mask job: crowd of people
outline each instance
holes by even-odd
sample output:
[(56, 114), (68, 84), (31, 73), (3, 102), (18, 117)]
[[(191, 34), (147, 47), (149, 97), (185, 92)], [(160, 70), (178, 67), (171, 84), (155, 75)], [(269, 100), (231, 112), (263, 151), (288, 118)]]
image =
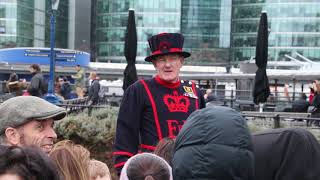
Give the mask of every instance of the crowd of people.
[[(86, 86), (86, 81), (84, 69), (79, 66), (81, 65), (76, 65), (76, 74), (71, 76), (69, 79), (67, 76), (56, 76), (54, 84), (54, 93), (62, 100), (66, 100), (78, 98), (82, 98), (88, 95), (88, 104), (94, 105), (98, 102), (100, 86), (99, 82), (99, 78), (96, 72), (90, 72), (90, 76), (88, 78), (88, 86)], [(45, 96), (48, 92), (48, 79), (46, 79), (42, 73), (40, 66), (37, 64), (33, 64), (29, 66), (29, 70), (32, 76), (29, 82), (26, 81), (26, 79), (20, 79), (16, 73), (11, 73), (8, 80), (6, 82), (6, 91), (14, 96), (34, 96), (41, 97)], [(74, 85), (70, 84), (70, 79), (74, 79)]]
[[(156, 75), (150, 79), (140, 80), (131, 85), (125, 92), (119, 111), (117, 122), (116, 134), (113, 146), (113, 152), (114, 166), (118, 173), (120, 180), (186, 180), (190, 179), (201, 180), (316, 180), (320, 178), (320, 144), (309, 131), (299, 128), (290, 128), (272, 129), (254, 134), (250, 133), (245, 119), (242, 114), (228, 107), (216, 106), (206, 107), (204, 96), (197, 85), (190, 81), (183, 81), (179, 79), (180, 70), (190, 53), (183, 51), (183, 36), (178, 33), (162, 33), (153, 36), (148, 40), (152, 54), (144, 60), (153, 64), (156, 70)], [(68, 140), (57, 141), (57, 135), (54, 129), (54, 123), (63, 119), (67, 114), (65, 109), (52, 104), (36, 96), (18, 96), (5, 101), (0, 106), (0, 180), (8, 179), (13, 180), (88, 180), (111, 179), (109, 169), (103, 162), (91, 159), (90, 151), (83, 146)], [(91, 91), (95, 92), (98, 87), (96, 73), (90, 73)], [(96, 97), (89, 94), (90, 104), (94, 104)], [(78, 87), (77, 93), (82, 93)], [(80, 74), (73, 77), (79, 78)], [(38, 81), (42, 79), (37, 77)]]
[(110, 173), (106, 164), (90, 158), (90, 153), (87, 149), (68, 140), (65, 140), (55, 143), (57, 136), (53, 127), (55, 122), (63, 119), (66, 115), (65, 109), (52, 104), (36, 96), (18, 96), (5, 101), (0, 106), (0, 179), (32, 180), (95, 180), (99, 179), (110, 180)]

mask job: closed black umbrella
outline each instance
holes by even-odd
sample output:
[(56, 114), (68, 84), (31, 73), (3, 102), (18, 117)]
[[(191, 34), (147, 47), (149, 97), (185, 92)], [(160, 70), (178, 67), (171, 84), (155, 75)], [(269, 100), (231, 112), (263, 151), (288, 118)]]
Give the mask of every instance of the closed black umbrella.
[(268, 25), (267, 14), (266, 12), (262, 12), (261, 14), (258, 32), (257, 38), (255, 62), (258, 68), (256, 72), (254, 87), (253, 92), (253, 96), (255, 104), (263, 103), (267, 101), (268, 96), (270, 95), (270, 91), (268, 78), (266, 72), (267, 63), (268, 57)]
[(134, 10), (130, 9), (129, 10), (128, 20), (126, 32), (125, 39), (124, 53), (127, 61), (127, 65), (124, 71), (123, 89), (124, 91), (132, 84), (138, 79), (135, 65), (137, 50), (137, 34), (135, 20)]

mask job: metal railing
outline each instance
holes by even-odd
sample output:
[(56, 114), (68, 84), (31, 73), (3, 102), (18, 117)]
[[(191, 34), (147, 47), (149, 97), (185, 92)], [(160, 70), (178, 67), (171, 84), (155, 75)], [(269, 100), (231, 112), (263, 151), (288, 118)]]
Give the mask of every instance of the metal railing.
[(99, 100), (97, 104), (93, 105), (90, 105), (89, 106), (87, 97), (67, 100), (62, 101), (62, 103), (58, 106), (64, 107), (68, 113), (82, 112), (83, 110), (91, 108), (91, 109), (100, 108), (106, 108), (111, 106), (116, 107), (118, 107), (120, 104), (121, 99), (120, 97), (106, 96), (105, 97), (99, 98)]
[[(209, 102), (209, 104), (227, 106), (242, 111), (254, 111), (258, 110), (258, 106), (254, 104), (251, 90), (231, 90), (215, 89), (210, 95), (214, 97)], [(299, 99), (300, 95), (301, 97), (302, 92), (290, 92), (289, 91), (287, 95), (285, 94), (287, 93), (278, 91), (277, 93), (270, 95), (266, 102), (264, 103), (264, 107), (266, 111), (272, 111), (283, 109), (285, 112), (285, 108), (290, 109), (293, 101)], [(282, 107), (279, 109), (277, 109), (277, 107)]]
[(301, 127), (314, 128), (318, 128), (320, 131), (320, 125), (319, 127), (320, 122), (320, 118), (313, 118), (311, 117), (311, 113), (303, 113), (283, 112), (261, 112), (241, 111), (242, 115), (248, 120), (254, 121), (259, 120), (259, 125), (271, 128), (279, 128), (284, 126), (289, 127), (297, 126)]

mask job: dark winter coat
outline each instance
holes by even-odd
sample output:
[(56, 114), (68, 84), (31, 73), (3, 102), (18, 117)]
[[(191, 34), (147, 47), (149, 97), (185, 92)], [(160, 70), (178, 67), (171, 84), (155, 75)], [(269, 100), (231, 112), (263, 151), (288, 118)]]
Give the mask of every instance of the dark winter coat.
[(284, 128), (282, 129), (273, 129), (258, 133), (253, 135), (253, 140), (255, 159), (255, 180), (316, 180), (320, 179), (320, 145), (312, 134), (306, 130), (299, 128)]
[(245, 119), (241, 116), (242, 115), (229, 107), (211, 106), (197, 111), (196, 111), (190, 115), (176, 139), (175, 151), (172, 163), (173, 175), (175, 180), (188, 180), (192, 179), (197, 180), (254, 180), (254, 161), (251, 137)]
[(292, 111), (295, 112), (302, 112), (306, 113), (308, 111), (309, 103), (309, 102), (304, 99), (300, 99), (295, 101), (292, 103)]
[(37, 72), (39, 73), (35, 73), (31, 79), (30, 85), (28, 86), (27, 90), (30, 95), (34, 96), (41, 97), (46, 93), (47, 93), (47, 83), (46, 83), (42, 74), (42, 73)]
[(64, 82), (61, 86), (60, 90), (60, 94), (64, 97), (65, 100), (70, 99), (71, 99), (70, 94), (72, 90), (72, 89), (69, 82)]
[(97, 104), (99, 100), (99, 95), (100, 85), (98, 80), (93, 80), (91, 83), (91, 85), (89, 89), (88, 100), (88, 101), (92, 101), (92, 104)]
[(320, 94), (317, 92), (316, 92), (313, 98), (312, 105), (313, 107), (314, 105), (314, 111), (313, 109), (312, 113), (311, 117), (318, 118), (320, 118)]

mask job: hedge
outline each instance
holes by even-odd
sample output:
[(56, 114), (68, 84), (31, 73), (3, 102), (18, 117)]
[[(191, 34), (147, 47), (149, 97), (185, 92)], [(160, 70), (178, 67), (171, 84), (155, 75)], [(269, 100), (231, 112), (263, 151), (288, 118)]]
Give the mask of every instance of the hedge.
[(107, 163), (108, 167), (109, 167), (113, 177), (115, 178), (115, 170), (113, 169), (112, 158), (111, 151), (112, 153), (112, 146), (115, 134), (116, 124), (116, 120), (118, 112), (118, 108), (109, 106), (111, 107), (106, 108), (93, 110), (90, 118), (86, 109), (82, 112), (70, 114), (65, 118), (55, 124), (55, 129), (58, 136), (58, 140), (68, 139), (87, 148), (91, 153), (91, 157)]

